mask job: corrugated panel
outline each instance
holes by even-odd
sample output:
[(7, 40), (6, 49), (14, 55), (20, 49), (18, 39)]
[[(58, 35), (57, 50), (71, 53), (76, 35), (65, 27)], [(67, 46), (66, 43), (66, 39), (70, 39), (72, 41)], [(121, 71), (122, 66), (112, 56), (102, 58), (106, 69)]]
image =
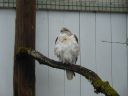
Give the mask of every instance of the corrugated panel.
[[(49, 42), (47, 46), (48, 48), (49, 57), (53, 59), (57, 60), (56, 56), (54, 56), (54, 42), (56, 37), (59, 33), (60, 29), (64, 26), (68, 28), (72, 31), (76, 33), (79, 38), (80, 42), (81, 52), (79, 59), (77, 63), (94, 71), (104, 80), (105, 80), (109, 81), (112, 86), (118, 91), (121, 96), (127, 96), (128, 84), (127, 77), (128, 79), (128, 75), (127, 58), (127, 51), (126, 47), (128, 47), (124, 44), (120, 44), (126, 42), (126, 35), (127, 29), (126, 14), (116, 14), (104, 13), (106, 14), (100, 13), (94, 13), (74, 12), (58, 12), (48, 11), (48, 13), (44, 14), (42, 13), (40, 17), (37, 22), (43, 26), (46, 22), (45, 27), (41, 28), (41, 31), (36, 33), (40, 34), (40, 39), (41, 37), (41, 33), (43, 37), (38, 41), (37, 42), (37, 46), (38, 45), (42, 44), (39, 42), (46, 40), (45, 44)], [(37, 69), (38, 75), (37, 80), (38, 78), (37, 92), (41, 92), (36, 96), (43, 96), (41, 95), (48, 96), (86, 96), (84, 95), (91, 96), (100, 96), (98, 95), (94, 93), (94, 90), (92, 86), (85, 78), (80, 76), (77, 74), (75, 78), (71, 81), (67, 80), (65, 75), (65, 71), (60, 70), (56, 69), (49, 68), (47, 69), (43, 69), (47, 71), (43, 73), (42, 74), (41, 79), (38, 71)], [(39, 87), (45, 90), (48, 89), (48, 93), (44, 92), (38, 91)], [(43, 81), (40, 80), (44, 80), (48, 84), (48, 88), (45, 86), (43, 86)], [(43, 32), (49, 36), (44, 37)], [(37, 68), (42, 66), (38, 65), (37, 64)], [(47, 19), (48, 24), (47, 24), (45, 19)], [(101, 96), (105, 96), (102, 94), (99, 95)], [(113, 42), (119, 42), (117, 43), (111, 43)], [(48, 81), (45, 80), (48, 78)], [(40, 15), (39, 13), (36, 15)], [(46, 46), (45, 46), (45, 50), (46, 50)], [(40, 84), (42, 81), (42, 85)], [(49, 28), (46, 30), (44, 29)], [(102, 42), (105, 41), (107, 42)]]
[[(68, 12), (38, 11), (37, 13), (36, 32), (37, 30), (36, 37), (36, 49), (46, 55), (53, 59), (58, 60), (54, 55), (54, 41), (61, 28), (65, 26), (72, 31), (76, 33), (79, 38), (80, 42), (81, 52), (77, 63), (94, 71), (104, 80), (108, 80), (113, 87), (119, 92), (120, 96), (127, 96), (128, 92), (127, 93), (128, 87), (128, 54), (127, 47), (124, 43), (128, 37), (128, 14), (113, 14), (108, 13), (104, 14), (100, 13), (95, 13), (73, 12)], [(36, 63), (36, 96), (86, 96), (84, 95), (91, 96), (99, 96), (99, 95), (95, 94), (92, 86), (85, 78), (80, 76), (77, 73), (76, 76), (72, 81), (68, 81), (65, 76), (65, 71), (57, 69), (55, 69)], [(1, 19), (0, 26), (1, 30), (0, 41), (1, 46), (0, 47), (0, 73), (2, 77), (0, 79), (0, 96), (13, 96), (13, 54), (14, 44), (15, 20), (15, 14), (14, 10), (0, 10), (0, 21)], [(4, 91), (8, 88), (8, 92)], [(99, 94), (101, 96), (105, 96), (103, 94)]]

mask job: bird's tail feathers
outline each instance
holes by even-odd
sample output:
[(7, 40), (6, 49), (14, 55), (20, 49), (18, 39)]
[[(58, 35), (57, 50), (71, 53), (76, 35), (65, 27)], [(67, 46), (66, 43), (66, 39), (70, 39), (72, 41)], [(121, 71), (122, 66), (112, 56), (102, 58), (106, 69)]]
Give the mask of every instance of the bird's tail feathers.
[(70, 80), (74, 79), (73, 78), (74, 75), (75, 77), (75, 73), (71, 71), (67, 70), (66, 71), (67, 79)]

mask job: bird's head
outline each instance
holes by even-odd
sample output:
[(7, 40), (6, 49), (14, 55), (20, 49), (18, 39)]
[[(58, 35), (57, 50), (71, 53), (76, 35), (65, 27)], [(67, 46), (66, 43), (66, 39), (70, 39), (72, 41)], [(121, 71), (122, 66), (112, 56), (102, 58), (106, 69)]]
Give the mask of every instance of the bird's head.
[(64, 27), (63, 27), (60, 32), (60, 33), (64, 34), (63, 33), (69, 36), (73, 35), (72, 34), (70, 30)]

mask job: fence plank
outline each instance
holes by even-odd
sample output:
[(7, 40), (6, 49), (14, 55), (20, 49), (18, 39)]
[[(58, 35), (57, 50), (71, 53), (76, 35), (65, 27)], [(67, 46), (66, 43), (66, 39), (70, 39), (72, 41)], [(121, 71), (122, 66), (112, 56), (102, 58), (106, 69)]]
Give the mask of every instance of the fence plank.
[[(48, 16), (49, 18), (49, 12), (45, 11), (41, 12), (43, 11), (37, 11), (36, 26), (36, 50), (37, 50), (42, 53), (46, 55), (47, 57), (48, 55), (48, 49), (49, 51), (48, 47), (49, 47), (48, 43), (49, 39), (48, 32), (49, 28), (48, 30), (49, 26), (47, 25), (49, 25), (48, 18), (49, 20)], [(42, 96), (42, 92), (44, 96), (49, 96), (49, 86), (48, 88), (49, 84), (48, 73), (49, 73), (48, 71), (48, 67), (47, 66), (43, 66), (38, 64), (36, 64), (36, 96)]]
[[(72, 13), (66, 12), (63, 13), (64, 17), (64, 21), (63, 19), (64, 23), (64, 26), (69, 29), (69, 30), (77, 35), (77, 36), (79, 40), (79, 13), (75, 12), (70, 12)], [(80, 75), (76, 74), (76, 76), (71, 80), (67, 80), (66, 73), (65, 71), (65, 96), (79, 96), (80, 94)], [(80, 55), (78, 58), (77, 64), (80, 64)]]
[[(6, 10), (2, 9), (4, 10), (0, 10), (0, 30), (1, 28), (0, 35), (0, 96), (13, 96), (13, 62), (14, 64), (13, 60), (14, 54), (13, 56), (14, 50), (14, 43), (15, 31), (14, 27), (15, 29), (15, 10)], [(8, 92), (7, 90), (8, 88)]]
[[(80, 16), (80, 39), (81, 55), (81, 65), (94, 71), (97, 72), (96, 57), (95, 58), (96, 54), (96, 41), (95, 43), (96, 38), (95, 35), (96, 37), (95, 28), (95, 13), (81, 13)], [(95, 95), (93, 87), (90, 84), (90, 83), (84, 80), (86, 79), (82, 77), (81, 80), (81, 96), (86, 96), (84, 95), (91, 96), (96, 96), (96, 93)]]
[[(57, 60), (58, 60), (54, 54), (54, 52), (55, 40), (59, 33), (61, 28), (63, 25), (63, 14), (62, 14), (58, 12), (54, 12), (50, 11), (49, 14), (49, 57), (54, 59)], [(64, 96), (64, 71), (62, 70), (55, 69), (51, 68), (49, 68), (49, 96)]]
[[(112, 46), (112, 74), (113, 86), (116, 90), (117, 88), (117, 90), (121, 96), (127, 96), (127, 90), (126, 92), (127, 88), (127, 56), (126, 45), (115, 43), (113, 43)], [(124, 14), (113, 14), (111, 19), (112, 21), (111, 20), (112, 24), (112, 41), (115, 42), (126, 42), (126, 15)]]
[[(96, 61), (98, 74), (100, 75), (103, 80), (105, 80), (109, 81), (110, 84), (112, 84), (112, 77), (111, 62), (111, 43), (107, 43), (110, 42), (111, 42), (111, 24), (110, 20), (111, 16), (110, 14), (103, 14), (97, 13), (96, 16)], [(107, 42), (102, 42), (102, 41), (106, 41)]]

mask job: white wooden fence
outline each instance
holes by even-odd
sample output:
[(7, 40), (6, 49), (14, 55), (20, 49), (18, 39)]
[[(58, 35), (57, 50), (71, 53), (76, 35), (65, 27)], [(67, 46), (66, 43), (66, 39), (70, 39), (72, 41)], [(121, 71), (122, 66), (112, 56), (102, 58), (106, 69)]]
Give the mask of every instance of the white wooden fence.
[[(128, 96), (128, 61), (127, 63), (128, 57), (128, 52), (126, 44), (119, 44), (126, 42), (128, 35), (128, 14), (106, 13), (98, 13), (76, 12), (68, 12), (46, 11), (37, 11), (36, 32), (36, 49), (46, 55), (53, 59), (58, 60), (54, 55), (54, 42), (56, 37), (59, 33), (60, 29), (64, 26), (68, 28), (73, 32), (76, 33), (79, 38), (81, 50), (79, 58), (77, 63), (94, 71), (104, 80), (109, 81), (110, 84), (119, 92), (120, 96)], [(63, 70), (55, 69), (43, 65), (39, 65), (36, 61), (36, 96), (105, 96), (102, 94), (98, 95), (94, 93), (94, 90), (91, 84), (83, 77), (77, 74), (75, 78), (70, 81), (66, 79), (65, 73)], [(4, 10), (0, 10), (0, 42), (1, 46), (0, 47), (0, 96), (13, 96), (13, 60), (15, 29), (15, 10), (7, 10), (2, 9)], [(117, 43), (108, 43), (110, 42), (119, 42)], [(108, 42), (101, 42), (106, 41)]]

